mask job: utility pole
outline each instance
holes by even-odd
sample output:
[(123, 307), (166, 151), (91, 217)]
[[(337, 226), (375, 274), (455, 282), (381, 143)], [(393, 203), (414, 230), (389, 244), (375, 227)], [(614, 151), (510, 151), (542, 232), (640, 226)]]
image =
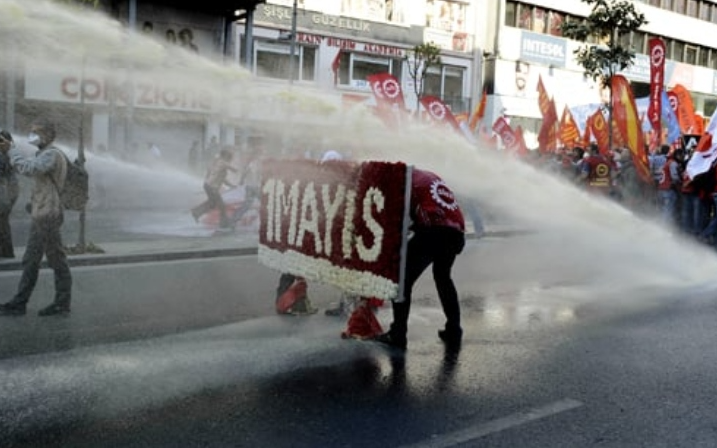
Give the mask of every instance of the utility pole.
[(289, 79), (289, 83), (293, 84), (295, 77), (295, 61), (297, 33), (297, 16), (298, 0), (294, 0), (293, 3), (292, 15), (290, 49)]

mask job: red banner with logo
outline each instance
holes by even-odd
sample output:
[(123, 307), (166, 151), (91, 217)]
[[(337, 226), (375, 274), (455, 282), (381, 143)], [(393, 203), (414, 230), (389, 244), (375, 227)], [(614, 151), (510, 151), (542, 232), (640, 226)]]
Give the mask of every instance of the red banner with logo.
[(648, 112), (648, 118), (655, 132), (660, 134), (661, 130), (661, 114), (662, 108), (661, 101), (664, 82), (665, 52), (666, 49), (664, 40), (654, 37), (648, 40), (650, 61), (650, 87)]
[(600, 153), (604, 155), (608, 152), (610, 137), (607, 122), (602, 112), (599, 108), (588, 120), (589, 126), (592, 133), (596, 140)]
[(612, 79), (612, 93), (613, 115), (619, 130), (625, 141), (625, 145), (631, 152), (634, 165), (637, 172), (641, 179), (646, 182), (651, 183), (652, 179), (644, 143), (644, 138), (638, 112), (632, 92), (629, 83), (625, 77), (621, 75), (615, 75)]
[(460, 132), (460, 126), (457, 119), (441, 99), (434, 96), (425, 96), (420, 99), (421, 104), (434, 122), (441, 124), (448, 124), (456, 130)]
[(500, 137), (506, 150), (512, 153), (520, 153), (520, 143), (519, 138), (504, 117), (499, 117), (494, 123), (492, 127), (493, 131)]
[(405, 205), (407, 167), (404, 163), (375, 162), (353, 163), (342, 161), (317, 162), (312, 160), (270, 160), (262, 162), (262, 180), (258, 256), (261, 263), (278, 270), (336, 286), (344, 291), (359, 295), (395, 299), (399, 290), (401, 249), (404, 237), (403, 228)]
[(401, 111), (405, 110), (405, 104), (404, 97), (401, 86), (397, 78), (389, 73), (378, 73), (380, 74), (369, 75), (365, 78), (369, 83), (378, 103), (392, 107), (397, 106)]

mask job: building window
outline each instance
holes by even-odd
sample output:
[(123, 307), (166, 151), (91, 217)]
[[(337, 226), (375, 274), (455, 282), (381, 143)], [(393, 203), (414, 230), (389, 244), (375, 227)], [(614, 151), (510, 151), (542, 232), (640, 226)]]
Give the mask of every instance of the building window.
[(459, 1), (437, 0), (427, 0), (426, 5), (426, 25), (431, 28), (447, 31), (466, 31), (466, 14), (467, 4)]
[(709, 67), (709, 56), (710, 52), (709, 48), (701, 47), (699, 53), (699, 65), (705, 67)]
[(712, 5), (706, 1), (701, 1), (699, 4), (699, 18), (702, 20), (709, 21), (711, 16), (711, 7)]
[(465, 68), (463, 67), (445, 65), (441, 67), (431, 67), (426, 75), (424, 83), (424, 94), (436, 96), (440, 98), (455, 111), (463, 111), (467, 109), (467, 99), (463, 96), (465, 72)]
[(562, 31), (561, 26), (565, 19), (565, 15), (557, 12), (551, 11), (549, 14), (549, 34), (556, 36), (562, 36)]
[(402, 60), (377, 57), (358, 53), (350, 53), (346, 52), (341, 54), (339, 62), (338, 81), (339, 85), (368, 90), (370, 86), (366, 80), (367, 76), (387, 72), (393, 74), (397, 79), (401, 80), (401, 74)]
[(532, 31), (539, 33), (546, 33), (547, 17), (547, 12), (543, 8), (536, 7), (534, 10)]
[[(257, 76), (279, 79), (288, 79), (290, 71), (290, 44), (255, 41), (255, 62), (254, 69)], [(294, 76), (296, 80), (303, 81), (313, 81), (315, 76), (316, 48), (312, 47), (297, 45), (294, 58), (295, 68)]]
[(637, 31), (633, 33), (633, 41), (632, 39), (633, 46), (633, 50), (638, 53), (646, 53), (645, 45), (646, 39), (646, 34), (643, 32)]
[(669, 10), (673, 10), (673, 0), (662, 0), (662, 8)]
[(518, 27), (522, 29), (526, 29), (528, 30), (532, 29), (532, 9), (530, 6), (519, 4), (518, 13)]
[(697, 18), (698, 16), (698, 1), (696, 0), (687, 0), (686, 14), (691, 17), (693, 17)]
[(683, 62), (684, 60), (684, 43), (677, 41), (673, 41), (672, 48), (672, 59), (678, 62)]
[(684, 62), (689, 64), (696, 65), (697, 63), (698, 50), (697, 47), (696, 47), (688, 45), (685, 46), (684, 55)]
[(685, 14), (686, 10), (686, 0), (673, 0), (673, 5), (674, 9), (673, 10), (677, 13), (681, 14)]
[(656, 7), (660, 7), (661, 5), (661, 0), (649, 0), (649, 4)]
[(514, 2), (507, 2), (506, 5), (505, 18), (505, 22), (504, 22), (506, 26), (515, 27), (517, 26), (517, 7), (518, 5)]

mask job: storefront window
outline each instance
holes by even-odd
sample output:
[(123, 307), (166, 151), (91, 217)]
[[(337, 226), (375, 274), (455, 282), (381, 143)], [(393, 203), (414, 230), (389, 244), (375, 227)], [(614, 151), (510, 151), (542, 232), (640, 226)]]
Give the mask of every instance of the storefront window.
[(467, 100), (463, 95), (465, 72), (465, 68), (454, 66), (443, 66), (441, 67), (432, 67), (427, 74), (424, 83), (424, 95), (430, 95), (439, 97), (454, 111), (463, 111), (467, 106)]
[(340, 55), (338, 74), (338, 85), (349, 86), (356, 88), (366, 89), (370, 88), (366, 79), (369, 75), (387, 72), (393, 74), (396, 78), (400, 80), (402, 74), (401, 70), (402, 60), (377, 57), (358, 53), (351, 53), (345, 52)]
[[(290, 46), (287, 44), (282, 44), (257, 41), (255, 44), (255, 65), (254, 69), (257, 76), (279, 79), (288, 79), (291, 68), (290, 65)], [(302, 81), (313, 81), (315, 77), (315, 58), (316, 48), (303, 46), (297, 46), (294, 58), (295, 64), (295, 79)]]
[(466, 25), (466, 3), (458, 1), (438, 0), (427, 0), (426, 5), (426, 26), (436, 29), (447, 31), (465, 31)]

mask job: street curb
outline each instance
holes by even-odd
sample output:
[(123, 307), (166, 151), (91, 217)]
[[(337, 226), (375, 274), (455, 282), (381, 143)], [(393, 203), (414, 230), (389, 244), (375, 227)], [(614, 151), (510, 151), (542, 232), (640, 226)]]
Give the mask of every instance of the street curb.
[[(232, 257), (257, 255), (259, 249), (255, 246), (241, 247), (215, 249), (171, 250), (158, 252), (126, 254), (90, 254), (68, 255), (68, 263), (70, 267), (77, 267), (98, 266), (152, 262), (166, 262), (183, 260)], [(497, 238), (515, 236), (533, 233), (529, 230), (516, 230), (487, 231), (478, 237), (473, 233), (466, 234), (466, 239)], [(0, 272), (15, 271), (22, 271), (22, 260), (13, 260), (0, 261)], [(48, 268), (47, 261), (43, 260), (41, 268)]]

